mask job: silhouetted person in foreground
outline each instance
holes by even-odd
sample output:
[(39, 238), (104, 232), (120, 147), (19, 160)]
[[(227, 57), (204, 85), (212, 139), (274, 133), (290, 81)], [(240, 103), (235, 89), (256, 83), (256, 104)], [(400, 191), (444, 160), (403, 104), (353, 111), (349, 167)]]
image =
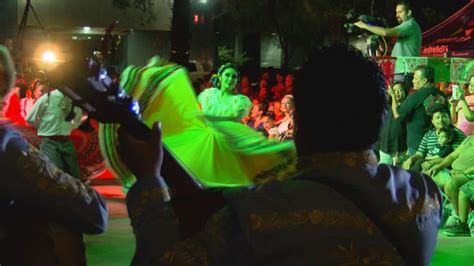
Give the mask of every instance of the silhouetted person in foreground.
[[(283, 181), (272, 181), (258, 186), (227, 189), (222, 192), (228, 205), (213, 215), (201, 232), (185, 240), (179, 238), (178, 223), (171, 204), (172, 196), (165, 181), (160, 175), (162, 158), (161, 130), (158, 124), (154, 124), (152, 136), (146, 141), (137, 140), (124, 130), (119, 130), (120, 154), (138, 179), (127, 195), (127, 204), (137, 243), (134, 264), (141, 265), (341, 265), (345, 264), (390, 265), (429, 265), (436, 242), (438, 227), (440, 222), (442, 198), (439, 189), (429, 177), (420, 173), (409, 172), (395, 166), (379, 165), (372, 149), (378, 137), (387, 109), (384, 77), (377, 64), (364, 57), (360, 52), (342, 45), (335, 45), (315, 51), (304, 66), (295, 84), (294, 95), (296, 109), (295, 122), (295, 139), (298, 155), (297, 173)], [(331, 116), (321, 115), (327, 111), (323, 103), (332, 100), (339, 105)], [(351, 82), (351, 87), (344, 84), (337, 87), (335, 80), (340, 80), (342, 76)], [(320, 80), (322, 90), (308, 90), (315, 80)], [(343, 75), (340, 70), (341, 65), (353, 70)], [(321, 127), (314, 127), (314, 117), (318, 118)], [(334, 62), (333, 67), (326, 65), (328, 61)]]
[[(82, 233), (95, 234), (104, 232), (107, 224), (108, 215), (105, 203), (101, 196), (91, 187), (84, 184), (78, 179), (62, 171), (55, 166), (48, 157), (26, 142), (24, 138), (10, 126), (12, 122), (2, 117), (0, 124), (0, 168), (2, 172), (0, 179), (0, 211), (1, 215), (0, 224), (0, 265), (86, 265), (85, 248), (82, 242)], [(0, 97), (5, 96), (14, 84), (14, 72), (13, 65), (6, 47), (0, 46)]]

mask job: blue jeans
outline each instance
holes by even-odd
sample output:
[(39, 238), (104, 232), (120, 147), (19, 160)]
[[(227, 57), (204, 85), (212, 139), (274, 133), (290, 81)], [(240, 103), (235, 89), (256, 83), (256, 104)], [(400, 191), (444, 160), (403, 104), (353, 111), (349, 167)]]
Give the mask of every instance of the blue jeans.
[(412, 156), (416, 153), (417, 149), (409, 148), (408, 149), (408, 155), (411, 156)]

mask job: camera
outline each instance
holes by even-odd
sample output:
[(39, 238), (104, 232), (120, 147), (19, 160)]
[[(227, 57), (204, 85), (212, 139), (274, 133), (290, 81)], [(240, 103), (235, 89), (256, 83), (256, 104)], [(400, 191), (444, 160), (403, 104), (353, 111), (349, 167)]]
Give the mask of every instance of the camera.
[[(369, 25), (375, 25), (382, 24), (378, 21), (381, 20), (374, 17), (362, 14), (357, 17), (357, 21), (362, 21), (368, 24)], [(362, 34), (364, 30), (362, 30), (353, 24), (355, 23), (346, 23), (343, 25), (347, 33), (352, 34), (350, 33)], [(353, 11), (350, 11), (346, 16), (347, 19), (350, 19), (354, 17), (353, 15)]]

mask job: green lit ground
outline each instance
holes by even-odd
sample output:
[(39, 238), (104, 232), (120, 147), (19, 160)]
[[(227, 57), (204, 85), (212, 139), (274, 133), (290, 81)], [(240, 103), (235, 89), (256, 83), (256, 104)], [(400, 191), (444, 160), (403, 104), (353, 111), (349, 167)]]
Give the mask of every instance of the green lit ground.
[[(123, 198), (120, 194), (120, 188), (117, 186), (96, 186), (102, 194), (108, 195), (107, 199), (110, 213), (110, 217), (108, 231), (102, 235), (94, 236), (86, 236), (86, 245), (87, 249), (88, 265), (93, 266), (97, 266), (101, 265), (108, 266), (118, 266), (129, 265), (135, 248), (133, 235), (127, 215)], [(437, 246), (431, 266), (474, 266), (474, 237), (447, 237), (440, 231)]]

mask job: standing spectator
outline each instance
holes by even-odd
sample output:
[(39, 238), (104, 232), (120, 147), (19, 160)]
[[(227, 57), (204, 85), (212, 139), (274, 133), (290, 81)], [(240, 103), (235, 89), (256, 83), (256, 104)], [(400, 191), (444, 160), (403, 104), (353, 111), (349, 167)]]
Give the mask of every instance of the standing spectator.
[(434, 78), (434, 70), (431, 66), (425, 65), (421, 65), (416, 68), (413, 79), (413, 89), (416, 91), (408, 96), (400, 105), (396, 98), (392, 98), (392, 108), (393, 114), (396, 119), (403, 119), (406, 121), (407, 129), (407, 142), (408, 152), (409, 156), (414, 155), (419, 146), (424, 135), (427, 132), (431, 125), (429, 117), (426, 110), (427, 101), (431, 100), (442, 101), (446, 104), (446, 99), (445, 95), (433, 86)]
[(470, 95), (466, 96), (462, 93), (459, 95), (460, 99), (456, 100), (450, 99), (451, 103), (451, 118), (458, 128), (462, 130), (466, 136), (473, 135), (474, 133), (474, 75), (469, 78), (468, 92), (469, 90)]
[(253, 107), (250, 114), (250, 119), (247, 123), (247, 125), (251, 127), (260, 132), (264, 132), (265, 130), (263, 125), (263, 121), (262, 119), (264, 115), (268, 112), (268, 104), (267, 104), (263, 102), (253, 106)]
[(37, 134), (42, 138), (40, 145), (40, 150), (47, 155), (56, 166), (75, 177), (81, 180), (81, 174), (76, 152), (70, 137), (72, 130), (76, 128), (81, 124), (82, 112), (80, 108), (73, 106), (72, 101), (59, 90), (55, 90), (40, 97), (31, 110), (27, 115), (26, 120), (29, 124), (38, 130)]
[[(402, 155), (406, 153), (407, 146), (406, 145), (406, 125), (404, 120), (394, 118), (392, 109), (389, 107), (387, 117), (382, 128), (381, 134), (379, 138), (379, 163), (383, 163), (393, 165), (398, 165), (401, 161)], [(391, 99), (396, 98), (397, 103), (401, 103), (406, 96), (406, 91), (403, 83), (394, 83), (392, 87), (388, 89), (388, 93)]]

